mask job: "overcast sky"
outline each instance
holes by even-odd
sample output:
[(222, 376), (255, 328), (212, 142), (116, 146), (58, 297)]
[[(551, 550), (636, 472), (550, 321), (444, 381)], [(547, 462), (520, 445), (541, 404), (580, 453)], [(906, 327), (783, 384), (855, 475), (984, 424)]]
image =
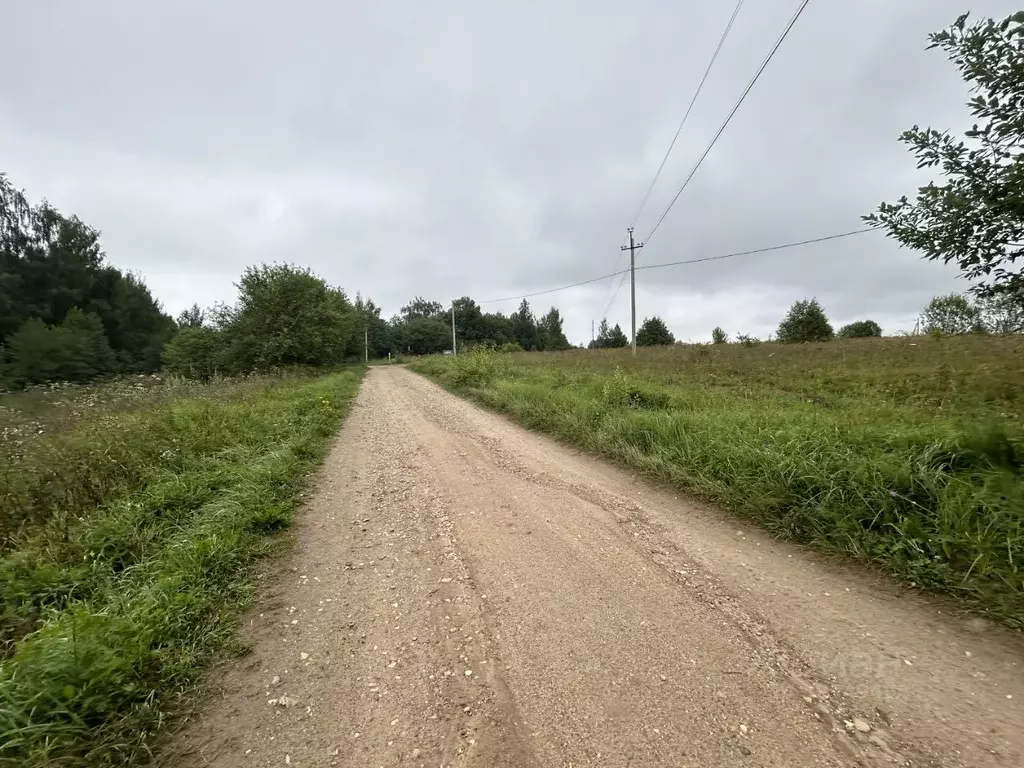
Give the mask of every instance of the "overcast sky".
[[(131, 0), (6, 1), (3, 10), (6, 67), (0, 68), (0, 168), (34, 200), (43, 197), (101, 229), (108, 257), (116, 266), (140, 272), (169, 312), (234, 298), (233, 283), (248, 263), (287, 261), (310, 266), (334, 284), (373, 297), (389, 316), (416, 293), (442, 302), (467, 294), (480, 301), (552, 288), (621, 269), (619, 245), (732, 11), (733, 0), (460, 0), (456, 1), (200, 0), (154, 3)], [(641, 265), (721, 254), (853, 230), (879, 202), (912, 193), (922, 179), (897, 136), (915, 123), (959, 130), (967, 124), (966, 89), (941, 51), (926, 51), (926, 36), (965, 12), (1001, 17), (1019, 9), (1020, 2), (953, 0), (813, 0), (716, 147), (638, 260)], [(766, 337), (794, 299), (817, 296), (836, 325), (871, 316), (889, 332), (912, 327), (917, 311), (933, 294), (966, 288), (951, 268), (932, 264), (872, 233), (800, 249), (638, 273), (638, 317), (660, 314), (680, 339), (709, 339), (713, 326)], [(748, 0), (638, 225), (638, 236), (647, 234), (796, 8), (799, 0)], [(586, 342), (617, 279), (534, 299), (535, 312), (559, 306), (571, 342)], [(628, 282), (607, 315), (629, 332)], [(486, 310), (514, 311), (517, 301), (484, 305)]]

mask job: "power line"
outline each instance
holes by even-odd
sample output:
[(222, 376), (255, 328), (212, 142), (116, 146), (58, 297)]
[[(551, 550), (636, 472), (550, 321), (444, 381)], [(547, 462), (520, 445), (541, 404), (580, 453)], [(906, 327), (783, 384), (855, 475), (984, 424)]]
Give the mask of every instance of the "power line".
[(745, 0), (738, 0), (731, 16), (721, 36), (699, 84), (692, 97), (681, 121), (638, 208), (630, 226), (635, 227), (647, 203), (673, 149), (685, 125), (719, 55), (731, 31)]
[(711, 141), (691, 170), (689, 174), (657, 221), (644, 241), (648, 242), (658, 229), (676, 202), (693, 178), (755, 85), (809, 3), (809, 0), (802, 0), (802, 2), (748, 84)]
[[(625, 281), (628, 270), (623, 270), (621, 279), (613, 291), (611, 288), (611, 283), (609, 283), (609, 292), (602, 303), (603, 308), (599, 316), (602, 319), (606, 318), (609, 311), (618, 293), (621, 289)], [(616, 270), (618, 273), (618, 266), (624, 251), (621, 246), (619, 256), (616, 261)]]
[[(879, 227), (870, 227), (830, 235), (777, 245), (707, 257), (651, 265), (637, 266), (636, 270), (649, 270), (726, 259), (743, 256), (765, 253), (844, 238), (860, 234), (877, 231)], [(621, 276), (619, 287), (623, 284), (630, 270), (624, 269), (597, 277), (567, 285), (526, 294), (476, 302), (480, 305), (526, 299), (542, 295), (546, 295), (586, 285)], [(617, 296), (618, 289), (614, 292)]]
[(478, 302), (478, 304), (488, 304), (508, 301), (525, 299), (557, 292), (598, 282), (614, 277), (620, 274), (628, 273), (628, 269), (620, 272), (616, 272), (564, 286), (559, 287), (522, 295), (506, 297), (498, 299), (492, 299)]
[(776, 251), (811, 244), (834, 240), (877, 230), (876, 227), (849, 231), (832, 235), (779, 245), (715, 256), (635, 267), (637, 270), (654, 269), (719, 260), (741, 256), (751, 255)]
[(609, 311), (618, 293), (621, 289), (630, 270), (627, 269), (615, 274), (621, 274), (622, 276), (613, 293), (612, 293), (601, 314), (602, 319), (606, 318)]
[[(608, 291), (600, 304), (607, 307), (602, 312), (600, 316), (603, 318), (614, 299), (615, 295), (621, 287), (621, 280), (619, 286), (612, 293), (612, 284), (609, 282)], [(617, 256), (615, 266), (616, 274), (618, 271), (620, 262), (623, 256), (623, 252), (621, 248)]]

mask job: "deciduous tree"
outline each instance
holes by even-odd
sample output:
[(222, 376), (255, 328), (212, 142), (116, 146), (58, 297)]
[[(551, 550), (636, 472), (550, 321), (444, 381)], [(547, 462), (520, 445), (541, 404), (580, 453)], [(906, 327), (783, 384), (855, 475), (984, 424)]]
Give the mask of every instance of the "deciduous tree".
[(953, 335), (972, 333), (983, 333), (985, 329), (980, 309), (962, 295), (953, 293), (934, 297), (924, 308), (921, 315), (925, 332)]
[(340, 288), (332, 287), (308, 269), (290, 265), (275, 264), (247, 268), (238, 283), (239, 297), (237, 304), (225, 312), (222, 321), (228, 344), (228, 361), (232, 369), (240, 372), (298, 365), (320, 366), (340, 363), (348, 357), (362, 356), (362, 327), (361, 318)]
[(968, 25), (966, 13), (947, 29), (930, 35), (930, 47), (944, 50), (974, 94), (967, 106), (976, 122), (959, 140), (947, 131), (914, 127), (900, 137), (916, 157), (919, 168), (938, 168), (945, 177), (945, 184), (930, 183), (920, 189), (914, 202), (902, 197), (895, 203), (884, 203), (865, 220), (885, 228), (887, 234), (901, 244), (921, 251), (926, 259), (956, 262), (964, 276), (977, 283), (974, 290), (982, 295), (1006, 291), (1024, 299), (1021, 258), (1024, 253), (1024, 10), (1001, 21), (989, 19)]
[(834, 331), (817, 299), (809, 299), (795, 302), (779, 326), (777, 332), (778, 341), (787, 343), (802, 342), (817, 342), (831, 340), (834, 335)]

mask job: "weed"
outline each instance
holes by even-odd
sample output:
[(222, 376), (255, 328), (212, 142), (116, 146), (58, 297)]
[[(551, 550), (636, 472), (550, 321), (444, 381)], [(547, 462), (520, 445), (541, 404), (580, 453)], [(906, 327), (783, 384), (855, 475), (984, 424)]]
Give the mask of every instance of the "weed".
[(253, 562), (273, 549), (273, 533), (289, 526), (306, 472), (316, 464), (360, 383), (360, 370), (356, 369), (317, 379), (262, 380), (241, 386), (228, 382), (189, 390), (185, 396), (154, 402), (130, 412), (108, 413), (35, 441), (19, 462), (19, 471), (0, 476), (0, 506), (7, 521), (26, 514), (33, 524), (19, 526), (0, 565), (0, 765), (35, 766), (69, 765), (110, 766), (145, 762), (154, 735), (195, 684), (201, 669), (216, 655), (234, 647), (235, 618), (250, 596)]

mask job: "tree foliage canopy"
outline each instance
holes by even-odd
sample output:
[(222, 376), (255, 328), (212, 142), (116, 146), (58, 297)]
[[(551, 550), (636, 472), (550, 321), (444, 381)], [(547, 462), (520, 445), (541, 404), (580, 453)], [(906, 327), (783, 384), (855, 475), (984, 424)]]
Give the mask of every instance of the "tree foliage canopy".
[[(536, 316), (525, 298), (511, 315), (483, 312), (479, 304), (470, 297), (465, 296), (453, 301), (457, 345), (459, 353), (468, 347), (484, 345), (496, 348), (517, 349), (537, 351), (572, 348), (563, 331), (563, 319), (558, 309), (553, 307), (539, 320)], [(446, 308), (438, 302), (416, 297), (400, 310), (399, 314), (386, 323), (387, 342), (379, 349), (378, 354), (434, 354), (452, 349), (452, 306)]]
[(230, 365), (226, 355), (222, 332), (213, 328), (194, 325), (186, 325), (181, 327), (177, 333), (164, 348), (163, 355), (165, 369), (170, 373), (192, 379), (207, 380), (218, 372), (229, 373)]
[(809, 299), (795, 302), (779, 326), (777, 332), (777, 337), (780, 342), (790, 343), (827, 341), (833, 338), (834, 332), (823, 309), (817, 299)]
[(572, 348), (563, 332), (563, 321), (559, 310), (552, 306), (549, 311), (539, 320), (537, 337), (539, 350), (563, 350)]
[[(0, 360), (0, 386), (29, 384), (64, 377), (79, 381), (95, 375), (119, 372), (147, 372), (159, 369), (163, 345), (174, 332), (174, 324), (138, 276), (124, 273), (106, 263), (99, 241), (99, 232), (74, 216), (65, 216), (44, 201), (35, 206), (0, 173), (0, 348), (5, 350)], [(94, 332), (97, 322), (106, 345), (87, 343), (74, 363), (59, 350), (71, 338)], [(50, 362), (33, 362), (31, 357), (46, 357)], [(96, 358), (87, 362), (82, 355), (97, 354)]]
[(845, 338), (882, 337), (882, 328), (874, 321), (869, 319), (851, 323), (844, 326), (838, 331), (838, 336)]
[(675, 338), (663, 320), (657, 316), (645, 319), (637, 333), (636, 342), (638, 346), (661, 346), (670, 345), (675, 343)]
[(935, 297), (922, 310), (923, 329), (927, 333), (939, 333), (949, 335), (973, 333), (983, 333), (985, 329), (980, 308), (961, 295), (954, 293)]
[(597, 335), (590, 347), (599, 349), (608, 348), (621, 348), (629, 345), (629, 341), (617, 323), (614, 327), (610, 327), (606, 319), (602, 319), (599, 325)]
[(10, 385), (18, 387), (33, 383), (58, 380), (82, 383), (116, 370), (116, 358), (109, 344), (100, 317), (72, 307), (60, 324), (51, 327), (38, 318), (29, 319), (7, 340), (9, 361), (5, 366), (4, 377)]
[(1024, 334), (1024, 303), (1019, 296), (1007, 292), (1003, 292), (978, 300), (976, 304), (982, 317), (983, 324), (987, 332), (995, 334)]
[(227, 336), (228, 354), (233, 368), (240, 371), (257, 370), (299, 365), (320, 366), (340, 363), (347, 357), (358, 355), (362, 347), (362, 322), (343, 290), (328, 285), (325, 280), (305, 268), (276, 264), (247, 268), (238, 283), (239, 301), (222, 317), (221, 326)]
[(246, 269), (236, 286), (240, 292), (236, 305), (216, 307), (208, 313), (210, 325), (189, 325), (181, 328), (164, 350), (164, 362), (171, 372), (196, 378), (206, 378), (218, 371), (228, 374), (239, 374), (297, 366), (326, 366), (339, 364), (348, 359), (361, 359), (364, 351), (364, 329), (372, 312), (364, 302), (357, 309), (341, 289), (334, 287), (308, 269), (286, 264), (264, 265)]
[(1024, 253), (1024, 10), (1001, 21), (990, 19), (968, 25), (966, 13), (947, 29), (930, 35), (931, 47), (943, 49), (973, 91), (968, 107), (976, 122), (959, 140), (946, 131), (913, 127), (900, 137), (916, 157), (919, 168), (938, 168), (945, 177), (945, 184), (928, 183), (911, 203), (905, 196), (895, 203), (884, 203), (865, 220), (885, 228), (888, 235), (902, 244), (921, 251), (927, 259), (956, 262), (965, 277), (976, 282), (975, 290), (983, 295), (999, 292), (1012, 292), (1024, 306), (1024, 278), (1019, 261)]

